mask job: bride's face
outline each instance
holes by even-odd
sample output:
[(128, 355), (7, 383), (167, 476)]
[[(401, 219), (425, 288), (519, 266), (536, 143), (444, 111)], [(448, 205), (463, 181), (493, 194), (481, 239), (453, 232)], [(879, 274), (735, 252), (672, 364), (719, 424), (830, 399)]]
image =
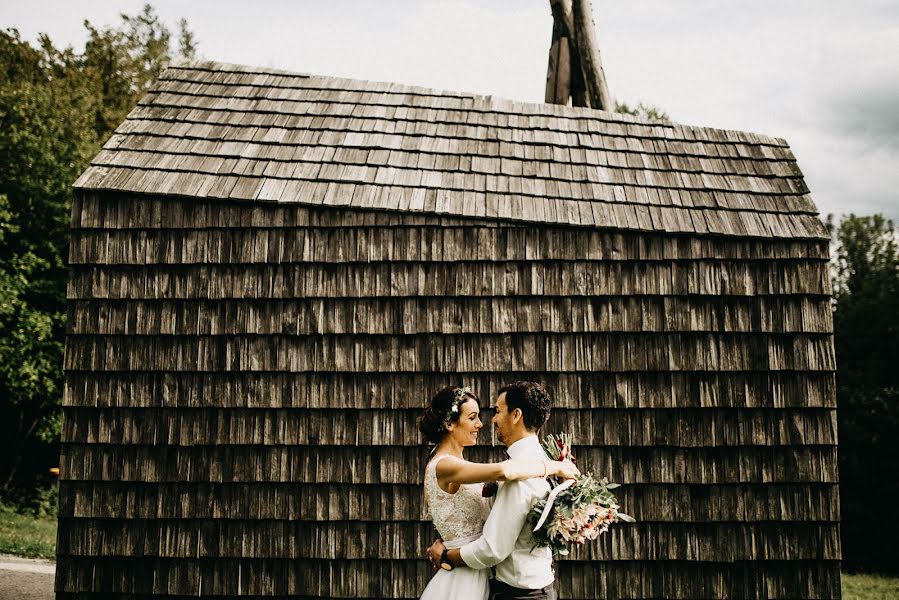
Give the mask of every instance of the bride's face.
[(477, 401), (470, 399), (460, 405), (460, 416), (458, 421), (449, 423), (447, 427), (450, 436), (462, 446), (469, 446), (477, 444), (478, 431), (484, 426), (479, 417), (479, 407)]

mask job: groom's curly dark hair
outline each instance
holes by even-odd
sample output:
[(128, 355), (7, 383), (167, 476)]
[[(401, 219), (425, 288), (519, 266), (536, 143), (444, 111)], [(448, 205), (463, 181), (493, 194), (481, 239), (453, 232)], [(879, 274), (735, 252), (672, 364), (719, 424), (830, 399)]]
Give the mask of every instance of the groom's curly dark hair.
[(546, 389), (540, 383), (528, 381), (519, 381), (501, 388), (498, 394), (506, 394), (506, 404), (509, 412), (519, 408), (522, 413), (525, 426), (532, 431), (537, 431), (545, 424), (550, 415), (552, 402)]

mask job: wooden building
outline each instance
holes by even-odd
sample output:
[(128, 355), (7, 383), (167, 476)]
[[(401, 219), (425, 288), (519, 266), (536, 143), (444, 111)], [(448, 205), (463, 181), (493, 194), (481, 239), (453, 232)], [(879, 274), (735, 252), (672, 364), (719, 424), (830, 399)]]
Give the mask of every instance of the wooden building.
[[(426, 451), (420, 446), (414, 418), (435, 390), (452, 382), (474, 386), (488, 403), (502, 384), (522, 378), (544, 381), (557, 401), (548, 429), (575, 433), (581, 463), (624, 484), (619, 497), (638, 523), (617, 527), (592, 548), (557, 563), (561, 598), (826, 598), (839, 596), (839, 535), (834, 378), (827, 236), (787, 142), (761, 135), (656, 122), (607, 112), (205, 62), (170, 67), (74, 185), (56, 590), (60, 599), (268, 596), (283, 598), (417, 598), (431, 574), (422, 550), (433, 540), (420, 490)], [(484, 444), (469, 451), (473, 460), (499, 459), (501, 449)]]

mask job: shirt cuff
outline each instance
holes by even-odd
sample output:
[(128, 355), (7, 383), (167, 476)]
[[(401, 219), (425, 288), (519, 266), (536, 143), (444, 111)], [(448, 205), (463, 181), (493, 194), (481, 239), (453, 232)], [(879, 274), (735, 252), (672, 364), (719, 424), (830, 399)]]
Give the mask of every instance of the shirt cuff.
[(465, 565), (470, 568), (479, 570), (488, 568), (490, 565), (483, 563), (476, 555), (476, 550), (472, 547), (478, 542), (473, 542), (460, 547), (460, 555)]

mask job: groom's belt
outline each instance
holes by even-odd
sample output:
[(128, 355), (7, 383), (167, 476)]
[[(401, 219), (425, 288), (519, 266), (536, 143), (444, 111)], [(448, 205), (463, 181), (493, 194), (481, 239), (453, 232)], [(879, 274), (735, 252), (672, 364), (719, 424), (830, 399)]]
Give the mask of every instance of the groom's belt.
[(523, 589), (512, 586), (496, 579), (490, 579), (490, 590), (491, 598), (497, 597), (503, 600), (536, 598), (553, 600), (556, 598), (553, 583), (541, 589)]

